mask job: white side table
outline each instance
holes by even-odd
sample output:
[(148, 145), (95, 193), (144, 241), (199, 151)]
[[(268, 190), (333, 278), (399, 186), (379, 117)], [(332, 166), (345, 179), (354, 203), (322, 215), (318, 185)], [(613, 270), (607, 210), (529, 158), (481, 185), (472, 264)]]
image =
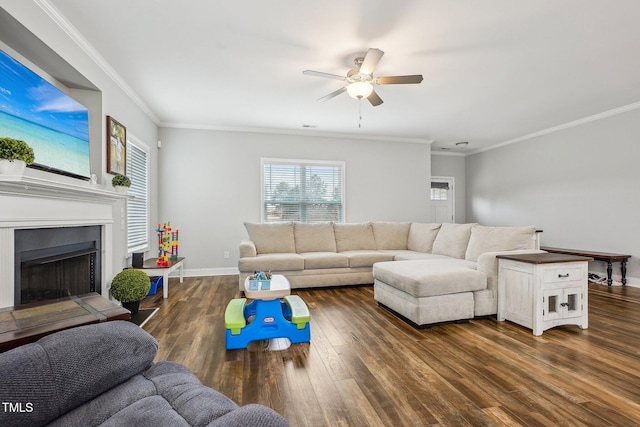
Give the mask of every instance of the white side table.
[(499, 261), (498, 282), (498, 302), (497, 319), (501, 321), (508, 320), (533, 330), (533, 335), (538, 336), (545, 330), (560, 325), (577, 325), (582, 329), (588, 328), (588, 262), (593, 260), (587, 257), (549, 253), (535, 253), (537, 254), (497, 255)]
[(156, 258), (145, 260), (142, 267), (140, 269), (150, 276), (163, 276), (163, 298), (168, 298), (169, 278), (169, 274), (179, 268), (179, 273), (180, 283), (183, 283), (184, 273), (183, 263), (185, 258), (183, 257), (178, 257), (177, 259), (169, 260), (169, 264), (165, 267), (157, 265)]

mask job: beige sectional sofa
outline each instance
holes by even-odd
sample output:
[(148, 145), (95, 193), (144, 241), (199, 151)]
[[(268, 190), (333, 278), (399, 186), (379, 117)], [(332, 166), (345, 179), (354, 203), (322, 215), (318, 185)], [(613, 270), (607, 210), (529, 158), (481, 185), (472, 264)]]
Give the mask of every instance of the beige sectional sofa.
[(243, 291), (245, 278), (257, 270), (270, 270), (274, 273), (286, 275), (292, 288), (319, 287), (342, 285), (374, 284), (375, 300), (419, 326), (444, 321), (466, 319), (476, 316), (495, 314), (497, 310), (497, 255), (506, 251), (535, 252), (540, 248), (535, 227), (485, 227), (478, 224), (440, 224), (409, 222), (367, 222), (342, 224), (334, 223), (309, 224), (297, 223), (245, 223), (249, 238), (240, 242), (239, 289)]

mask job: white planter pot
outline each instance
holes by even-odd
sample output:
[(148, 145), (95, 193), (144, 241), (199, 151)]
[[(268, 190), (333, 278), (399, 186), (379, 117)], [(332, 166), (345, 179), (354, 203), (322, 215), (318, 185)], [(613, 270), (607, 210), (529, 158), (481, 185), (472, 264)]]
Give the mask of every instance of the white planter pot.
[(122, 186), (116, 186), (114, 187), (116, 191), (116, 192), (126, 194), (128, 192), (129, 188), (130, 187)]
[(21, 160), (14, 160), (10, 161), (5, 159), (0, 159), (0, 174), (5, 175), (18, 176), (22, 176), (26, 168), (26, 163)]

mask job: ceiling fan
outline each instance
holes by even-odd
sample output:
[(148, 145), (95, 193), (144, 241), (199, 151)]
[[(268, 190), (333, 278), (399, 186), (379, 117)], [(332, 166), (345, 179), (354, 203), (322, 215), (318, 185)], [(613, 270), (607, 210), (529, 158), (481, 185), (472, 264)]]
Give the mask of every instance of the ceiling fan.
[(417, 84), (421, 83), (423, 79), (422, 75), (391, 76), (381, 77), (373, 77), (373, 71), (384, 54), (384, 52), (375, 48), (369, 48), (364, 57), (359, 56), (355, 58), (355, 68), (348, 71), (346, 76), (342, 76), (334, 74), (308, 70), (303, 71), (303, 74), (308, 75), (345, 81), (347, 85), (325, 96), (318, 99), (318, 101), (324, 101), (332, 98), (346, 91), (352, 97), (356, 99), (367, 98), (372, 106), (378, 106), (384, 102), (375, 91), (373, 85), (404, 84)]

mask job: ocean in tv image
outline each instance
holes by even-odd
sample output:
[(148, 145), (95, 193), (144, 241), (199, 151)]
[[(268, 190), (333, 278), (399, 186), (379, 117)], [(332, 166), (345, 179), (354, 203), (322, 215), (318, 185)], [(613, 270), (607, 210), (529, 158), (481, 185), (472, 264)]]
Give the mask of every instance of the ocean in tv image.
[(35, 156), (35, 163), (43, 168), (56, 170), (83, 177), (90, 177), (90, 159), (88, 129), (88, 110), (72, 98), (0, 50), (0, 136), (23, 140), (33, 148)]

